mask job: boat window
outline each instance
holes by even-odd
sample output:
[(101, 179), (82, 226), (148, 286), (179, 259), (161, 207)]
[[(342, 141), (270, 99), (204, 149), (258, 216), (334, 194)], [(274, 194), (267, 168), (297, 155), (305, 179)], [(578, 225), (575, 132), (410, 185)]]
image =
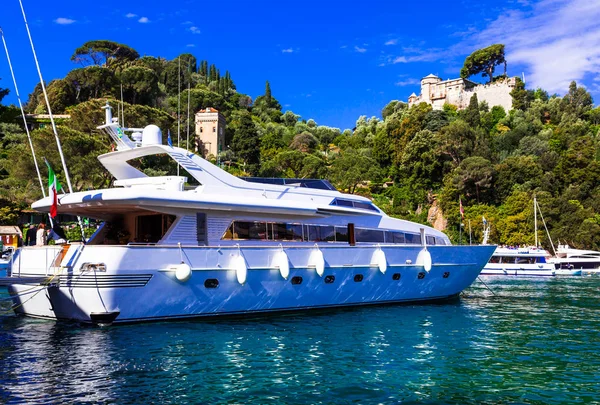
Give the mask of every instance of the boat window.
[(356, 228), (356, 238), (357, 242), (369, 242), (384, 243), (384, 232), (379, 230), (364, 229)]
[(446, 243), (444, 239), (445, 238), (439, 237), (436, 236), (435, 239), (436, 245), (446, 245)]
[(489, 261), (489, 263), (500, 263), (500, 258), (496, 256), (492, 256)]
[(406, 242), (405, 233), (401, 232), (393, 232), (394, 239), (394, 243), (401, 244), (407, 243)]
[(236, 239), (267, 240), (267, 230), (266, 223), (262, 222), (248, 222), (234, 221), (232, 225), (233, 229), (232, 238)]
[(140, 215), (136, 217), (136, 232), (134, 242), (139, 243), (157, 243), (166, 233), (169, 228), (173, 223), (176, 217), (172, 215), (157, 214), (153, 215)]
[(277, 223), (273, 223), (272, 226), (272, 233), (270, 239), (274, 240), (303, 241), (302, 224), (293, 224)]
[(293, 276), (291, 280), (291, 284), (296, 285), (300, 285), (302, 283), (303, 279), (302, 277), (298, 276)]
[(392, 277), (392, 279), (398, 281), (396, 280), (400, 280), (401, 276), (401, 274), (399, 273), (394, 273)]
[(353, 207), (353, 202), (349, 200), (337, 199), (336, 198), (332, 204), (333, 205), (348, 207)]
[(500, 261), (501, 263), (514, 264), (515, 262), (515, 257), (511, 257), (510, 256), (506, 257), (502, 257), (500, 259), (502, 260)]
[(426, 236), (426, 241), (427, 245), (435, 245), (436, 243), (435, 237), (431, 236)]
[(321, 241), (334, 242), (335, 240), (334, 226), (320, 226), (320, 239)]
[(204, 283), (205, 288), (216, 288), (219, 286), (219, 282), (218, 279), (206, 279)]
[(348, 232), (347, 227), (335, 227), (335, 241), (338, 242), (348, 242)]
[(362, 282), (363, 280), (363, 275), (361, 274), (356, 274), (354, 277), (354, 281), (357, 282)]
[(335, 280), (335, 276), (333, 275), (329, 275), (324, 278), (324, 282), (330, 284), (328, 283), (333, 283)]
[(343, 199), (336, 198), (330, 205), (334, 205), (346, 207), (350, 207), (360, 209), (375, 211), (379, 212), (379, 210), (372, 204), (368, 202), (359, 201), (355, 201)]
[(414, 234), (406, 233), (405, 235), (406, 243), (409, 244), (420, 244), (422, 243), (420, 234)]

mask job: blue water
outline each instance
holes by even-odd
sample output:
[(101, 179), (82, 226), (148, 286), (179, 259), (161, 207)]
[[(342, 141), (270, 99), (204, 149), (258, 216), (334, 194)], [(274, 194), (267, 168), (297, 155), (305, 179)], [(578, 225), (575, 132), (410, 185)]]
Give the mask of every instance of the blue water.
[[(143, 324), (100, 328), (22, 318), (6, 315), (0, 317), (0, 403), (57, 404), (75, 403), (114, 404), (182, 403), (335, 404), (583, 404), (600, 403), (600, 278), (506, 279), (489, 277), (484, 279), (496, 296), (477, 283), (455, 304), (376, 307), (247, 320), (201, 321)], [(5, 310), (10, 306), (4, 301), (0, 306)]]

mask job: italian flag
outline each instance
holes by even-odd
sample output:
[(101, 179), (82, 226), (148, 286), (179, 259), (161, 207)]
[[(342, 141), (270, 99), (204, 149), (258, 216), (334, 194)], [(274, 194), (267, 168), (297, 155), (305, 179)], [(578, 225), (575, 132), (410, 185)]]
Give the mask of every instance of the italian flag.
[(50, 214), (51, 218), (55, 218), (57, 214), (58, 196), (58, 191), (62, 190), (62, 186), (58, 180), (56, 175), (51, 166), (47, 160), (45, 160), (48, 170), (49, 176), (48, 183), (48, 187), (49, 195), (52, 200), (52, 204), (50, 208)]

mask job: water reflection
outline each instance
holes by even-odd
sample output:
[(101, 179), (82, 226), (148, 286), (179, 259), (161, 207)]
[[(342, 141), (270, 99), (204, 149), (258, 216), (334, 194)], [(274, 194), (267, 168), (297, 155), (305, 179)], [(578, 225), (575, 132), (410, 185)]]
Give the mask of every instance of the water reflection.
[(84, 328), (74, 325), (10, 317), (0, 317), (0, 402), (19, 403), (283, 403), (483, 403), (583, 403), (595, 400), (600, 387), (595, 376), (600, 365), (600, 343), (597, 338), (599, 301), (596, 295), (600, 280), (580, 279), (567, 281), (563, 279), (537, 284), (520, 280), (490, 281), (489, 285), (496, 295), (476, 285), (459, 304), (367, 308), (253, 320), (165, 323), (102, 328)]

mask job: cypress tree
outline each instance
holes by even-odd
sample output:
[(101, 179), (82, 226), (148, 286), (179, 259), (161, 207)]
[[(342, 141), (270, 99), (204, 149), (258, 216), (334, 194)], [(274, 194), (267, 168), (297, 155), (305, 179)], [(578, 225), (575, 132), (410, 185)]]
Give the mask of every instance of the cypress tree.
[(270, 85), (269, 81), (266, 81), (265, 98), (266, 104), (267, 102), (267, 107), (269, 107), (270, 109), (272, 102), (272, 98)]
[(476, 128), (480, 126), (480, 116), (479, 105), (477, 95), (476, 93), (471, 97), (469, 105), (465, 111), (465, 120), (471, 127)]

